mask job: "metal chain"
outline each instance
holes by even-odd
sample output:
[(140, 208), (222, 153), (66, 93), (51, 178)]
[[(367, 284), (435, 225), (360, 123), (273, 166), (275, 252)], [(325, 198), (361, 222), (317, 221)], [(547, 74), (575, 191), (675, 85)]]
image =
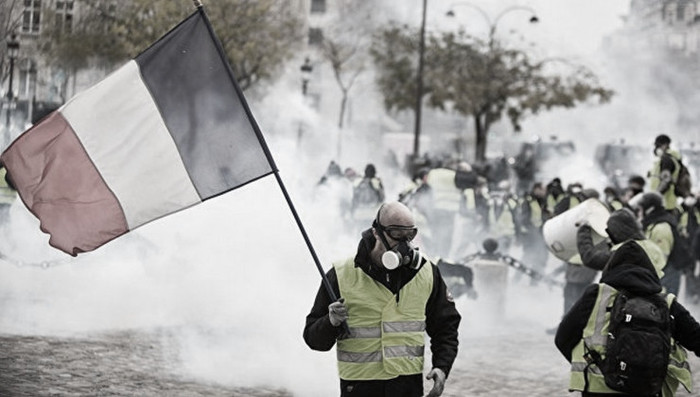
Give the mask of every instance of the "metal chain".
[(518, 260), (510, 256), (497, 253), (487, 253), (479, 251), (479, 252), (467, 256), (462, 259), (462, 263), (468, 263), (478, 258), (484, 258), (502, 261), (503, 262), (530, 277), (538, 281), (542, 281), (550, 285), (561, 287), (563, 288), (565, 284), (546, 275), (544, 275), (527, 266)]
[(9, 256), (1, 252), (0, 253), (0, 261), (6, 262), (14, 265), (18, 267), (38, 267), (43, 269), (47, 269), (53, 267), (69, 263), (72, 259), (69, 258), (65, 259), (59, 259), (47, 261), (35, 262), (29, 262), (20, 260)]

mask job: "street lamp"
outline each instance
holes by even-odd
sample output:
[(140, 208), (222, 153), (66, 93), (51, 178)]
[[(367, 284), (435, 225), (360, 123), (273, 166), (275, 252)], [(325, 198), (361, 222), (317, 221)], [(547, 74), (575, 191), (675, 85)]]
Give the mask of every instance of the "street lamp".
[(31, 61), (30, 65), (29, 74), (29, 83), (31, 84), (32, 96), (31, 100), (29, 102), (28, 120), (32, 125), (34, 122), (34, 113), (36, 102), (37, 80), (37, 76), (38, 72), (35, 61)]
[(302, 76), (302, 93), (305, 97), (307, 94), (308, 86), (313, 68), (309, 58), (306, 57), (304, 62), (300, 68)]
[(7, 95), (6, 124), (6, 133), (3, 139), (5, 144), (8, 137), (10, 125), (10, 115), (11, 105), (14, 99), (13, 87), (14, 67), (15, 61), (18, 57), (20, 45), (19, 41), (17, 39), (17, 34), (13, 32), (10, 39), (7, 43), (7, 48), (10, 65), (9, 85)]
[[(306, 57), (303, 63), (300, 68), (302, 79), (302, 93), (305, 104), (308, 91), (308, 86), (311, 76), (313, 70), (313, 66), (309, 58), (310, 57)], [(301, 143), (304, 131), (304, 125), (303, 120), (299, 122), (297, 140), (297, 147), (301, 147)]]
[(454, 7), (459, 6), (464, 6), (469, 7), (477, 11), (484, 18), (488, 25), (489, 29), (489, 47), (492, 48), (494, 43), (494, 37), (497, 26), (502, 17), (509, 13), (516, 11), (526, 11), (531, 14), (528, 21), (531, 23), (538, 23), (539, 20), (534, 9), (527, 6), (514, 6), (508, 7), (503, 10), (492, 20), (484, 10), (476, 5), (468, 2), (460, 2), (452, 4), (446, 14), (449, 17), (455, 17)]

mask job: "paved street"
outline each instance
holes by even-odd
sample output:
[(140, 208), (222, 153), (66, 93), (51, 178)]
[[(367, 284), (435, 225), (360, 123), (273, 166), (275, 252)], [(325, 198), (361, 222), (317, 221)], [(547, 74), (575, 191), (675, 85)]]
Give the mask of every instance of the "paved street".
[[(308, 396), (302, 392), (292, 393), (279, 386), (271, 385), (263, 387), (237, 387), (231, 384), (219, 384), (190, 375), (182, 364), (181, 346), (173, 328), (158, 328), (149, 330), (127, 330), (95, 333), (70, 337), (0, 334), (0, 396), (247, 396), (257, 397)], [(553, 345), (553, 337), (545, 332), (547, 321), (551, 316), (552, 308), (559, 305), (557, 289), (510, 287), (510, 295), (528, 292), (527, 299), (523, 299), (524, 309), (511, 304), (503, 317), (488, 317), (475, 301), (459, 298), (457, 303), (465, 319), (461, 327), (460, 352), (444, 393), (445, 397), (488, 396), (567, 396), (568, 366)], [(694, 356), (690, 359), (696, 385), (700, 385), (700, 360)], [(693, 393), (678, 392), (679, 396), (689, 395), (700, 396), (700, 390)], [(534, 309), (532, 299), (541, 301), (539, 310)], [(294, 373), (298, 368), (289, 368), (288, 373)], [(690, 310), (697, 311), (697, 307), (690, 305)], [(335, 387), (327, 388), (335, 394)], [(433, 382), (426, 382), (427, 389)], [(278, 360), (289, 360), (288, 356)]]

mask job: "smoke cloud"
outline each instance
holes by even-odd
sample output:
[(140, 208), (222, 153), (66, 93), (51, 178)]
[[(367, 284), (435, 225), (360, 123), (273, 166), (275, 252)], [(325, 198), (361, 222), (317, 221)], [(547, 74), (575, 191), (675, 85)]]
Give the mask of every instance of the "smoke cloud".
[[(239, 386), (282, 387), (299, 396), (324, 396), (336, 394), (338, 386), (334, 352), (312, 352), (301, 339), (304, 322), (321, 281), (310, 252), (273, 175), (202, 204), (151, 223), (94, 251), (72, 259), (48, 247), (47, 237), (38, 230), (38, 221), (18, 202), (12, 207), (10, 222), (0, 230), (0, 252), (10, 259), (0, 262), (0, 332), (39, 335), (70, 335), (124, 329), (169, 330), (179, 343), (181, 363), (186, 374), (210, 381)], [(620, 26), (618, 16), (626, 11), (626, 2), (580, 0), (561, 2), (539, 0), (526, 3), (536, 9), (541, 21), (537, 28), (512, 21), (514, 29), (527, 32), (542, 48), (543, 56), (569, 56), (589, 62), (618, 93), (612, 104), (543, 113), (526, 121), (522, 138), (553, 135), (576, 142), (577, 155), (552, 165), (566, 183), (577, 181), (601, 189), (604, 183), (592, 160), (596, 144), (620, 137), (647, 146), (661, 130), (687, 138), (677, 129), (677, 108), (664, 96), (653, 97), (652, 76), (636, 76), (649, 84), (644, 88), (626, 78), (611, 55), (600, 56), (599, 40)], [(314, 187), (331, 160), (361, 172), (367, 162), (378, 164), (378, 175), (385, 180), (388, 199), (395, 199), (409, 178), (387, 165), (375, 141), (354, 138), (368, 133), (350, 126), (339, 132), (335, 123), (307, 106), (299, 94), (298, 67), (290, 66), (281, 81), (267, 90), (274, 93), (250, 104), (269, 144), (284, 183), (325, 271), (334, 261), (354, 254), (359, 235), (345, 229), (338, 204), (349, 193), (340, 191), (318, 191)], [(518, 327), (541, 329), (555, 327), (562, 313), (562, 291), (557, 287), (531, 287), (525, 278), (507, 285), (505, 317), (497, 317), (479, 301), (461, 297), (455, 301), (463, 317), (461, 332), (466, 336), (512, 331)], [(395, 15), (416, 22), (420, 1), (406, 2), (395, 2)], [(445, 10), (430, 10), (429, 17), (433, 26), (441, 25)], [(483, 0), (474, 2), (496, 15), (499, 10), (494, 3)], [(342, 156), (337, 158), (337, 135), (344, 136)], [(474, 12), (463, 24), (477, 25)], [(548, 273), (560, 264), (549, 260)]]

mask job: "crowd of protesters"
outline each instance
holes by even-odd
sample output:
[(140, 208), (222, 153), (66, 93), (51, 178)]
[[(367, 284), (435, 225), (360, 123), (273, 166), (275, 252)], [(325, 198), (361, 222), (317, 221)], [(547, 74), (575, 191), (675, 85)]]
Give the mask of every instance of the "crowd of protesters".
[[(611, 212), (623, 208), (631, 209), (643, 224), (645, 235), (662, 248), (670, 265), (665, 271), (663, 283), (670, 292), (678, 293), (680, 276), (685, 275), (687, 296), (700, 302), (700, 278), (694, 264), (700, 258), (700, 205), (698, 192), (681, 187), (681, 158), (677, 151), (671, 150), (669, 136), (659, 135), (654, 143), (657, 157), (646, 175), (631, 175), (623, 188), (608, 186), (601, 191), (574, 180), (564, 181), (558, 177), (543, 181), (534, 180), (525, 185), (517, 177), (514, 166), (503, 159), (485, 164), (471, 164), (462, 160), (422, 159), (414, 169), (409, 183), (400, 190), (397, 198), (388, 197), (378, 170), (373, 164), (367, 164), (362, 174), (349, 167), (343, 170), (333, 160), (318, 184), (319, 188), (332, 184), (341, 185), (345, 193), (341, 205), (347, 221), (352, 225), (364, 225), (385, 200), (397, 199), (413, 210), (422, 236), (421, 244), (429, 255), (444, 258), (459, 258), (474, 252), (486, 238), (496, 239), (502, 253), (518, 252), (520, 260), (535, 271), (544, 272), (550, 257), (542, 233), (543, 224), (549, 219), (590, 198), (596, 198), (605, 204)], [(581, 289), (593, 282), (599, 271), (577, 264), (559, 267), (572, 289), (569, 301), (574, 302)], [(680, 255), (681, 250), (689, 255)]]

